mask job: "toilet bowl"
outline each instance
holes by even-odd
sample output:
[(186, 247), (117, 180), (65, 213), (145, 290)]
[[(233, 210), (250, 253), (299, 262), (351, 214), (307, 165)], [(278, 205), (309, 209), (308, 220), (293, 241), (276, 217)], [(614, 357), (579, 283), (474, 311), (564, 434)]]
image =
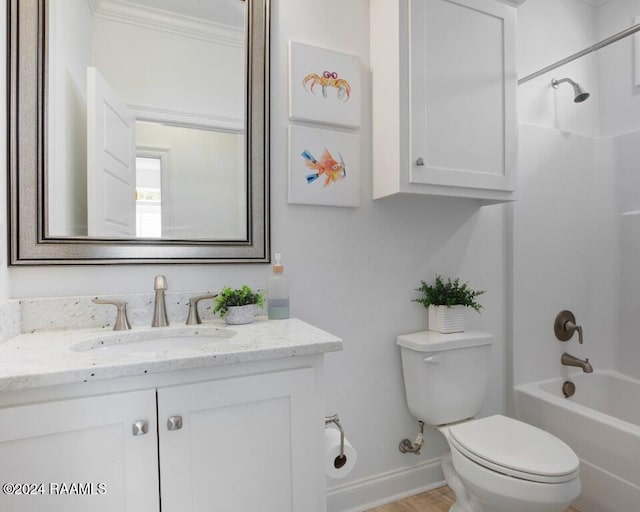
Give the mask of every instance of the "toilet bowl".
[(540, 429), (507, 417), (497, 415), (438, 428), (448, 441), (451, 450), (443, 464), (443, 468), (450, 464), (444, 474), (450, 486), (459, 487), (456, 477), (466, 492), (457, 492), (457, 508), (451, 508), (452, 512), (562, 512), (577, 498), (581, 490), (579, 475), (579, 459), (565, 443)]
[(407, 403), (412, 414), (419, 420), (434, 427), (445, 436), (451, 451), (443, 457), (442, 466), (446, 481), (457, 497), (449, 512), (563, 512), (580, 494), (579, 459), (569, 446), (549, 433), (520, 421), (499, 415), (476, 419), (483, 404), (489, 372), (489, 359), (492, 336), (485, 333), (474, 332), (443, 334), (427, 331), (397, 337), (401, 353)]

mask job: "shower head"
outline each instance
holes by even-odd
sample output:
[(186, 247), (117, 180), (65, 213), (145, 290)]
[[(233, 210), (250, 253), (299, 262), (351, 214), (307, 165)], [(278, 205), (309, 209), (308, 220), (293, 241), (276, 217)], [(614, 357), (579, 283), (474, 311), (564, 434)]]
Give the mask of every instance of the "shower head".
[(558, 80), (554, 78), (551, 82), (553, 88), (557, 88), (560, 83), (567, 82), (571, 84), (574, 90), (574, 96), (575, 94), (574, 101), (576, 103), (580, 103), (584, 101), (589, 98), (590, 94), (583, 89), (580, 85), (569, 78), (565, 78)]

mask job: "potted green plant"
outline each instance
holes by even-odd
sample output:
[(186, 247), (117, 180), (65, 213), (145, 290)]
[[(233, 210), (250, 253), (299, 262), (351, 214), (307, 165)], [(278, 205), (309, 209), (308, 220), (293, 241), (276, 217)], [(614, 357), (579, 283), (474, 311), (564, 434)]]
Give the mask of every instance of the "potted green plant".
[(471, 308), (478, 312), (483, 308), (475, 299), (486, 291), (480, 291), (472, 290), (467, 283), (460, 283), (460, 278), (443, 280), (442, 276), (436, 275), (434, 284), (428, 284), (421, 280), (421, 287), (415, 290), (421, 292), (421, 296), (413, 301), (420, 303), (428, 309), (429, 319), (429, 329), (442, 333), (464, 332), (464, 308)]
[(235, 290), (225, 285), (214, 301), (214, 313), (220, 313), (220, 315), (228, 324), (233, 325), (246, 324), (252, 322), (259, 307), (263, 307), (264, 303), (264, 297), (262, 293), (253, 291), (249, 286), (244, 285), (240, 288)]

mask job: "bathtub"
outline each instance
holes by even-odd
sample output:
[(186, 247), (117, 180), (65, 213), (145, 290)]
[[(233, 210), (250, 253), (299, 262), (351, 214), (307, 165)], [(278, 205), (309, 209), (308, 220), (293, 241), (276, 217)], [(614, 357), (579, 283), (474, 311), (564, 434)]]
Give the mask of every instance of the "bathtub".
[(575, 505), (583, 512), (640, 512), (640, 381), (612, 371), (597, 371), (591, 374), (572, 374), (570, 379), (576, 386), (574, 397), (564, 399), (562, 392), (563, 378), (517, 386), (515, 390), (516, 413), (519, 419), (548, 431), (566, 442), (579, 455), (581, 462), (580, 476), (583, 490)]

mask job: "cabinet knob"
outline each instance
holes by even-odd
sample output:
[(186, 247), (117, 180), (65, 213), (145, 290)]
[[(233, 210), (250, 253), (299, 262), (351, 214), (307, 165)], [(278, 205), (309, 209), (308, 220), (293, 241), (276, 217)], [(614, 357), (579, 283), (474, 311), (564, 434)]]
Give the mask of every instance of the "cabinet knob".
[(167, 423), (167, 429), (170, 431), (180, 430), (182, 428), (183, 424), (182, 417), (180, 416), (172, 416), (168, 418)]
[(135, 422), (134, 422), (132, 426), (132, 432), (133, 436), (137, 436), (144, 435), (148, 433), (148, 422), (144, 420), (139, 420)]
[(418, 166), (425, 166), (425, 162), (423, 157), (418, 157), (415, 163), (417, 167)]

